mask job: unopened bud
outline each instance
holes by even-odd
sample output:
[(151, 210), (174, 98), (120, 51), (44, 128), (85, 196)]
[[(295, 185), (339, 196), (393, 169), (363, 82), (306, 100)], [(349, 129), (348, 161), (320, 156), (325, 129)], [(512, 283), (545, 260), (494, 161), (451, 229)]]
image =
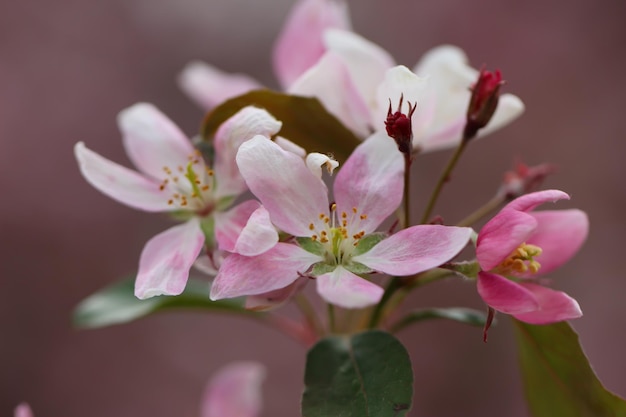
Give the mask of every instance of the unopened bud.
[(464, 140), (468, 140), (474, 137), (480, 129), (484, 128), (488, 124), (496, 110), (498, 103), (500, 86), (505, 83), (502, 79), (501, 73), (498, 69), (493, 72), (481, 69), (477, 82), (472, 88), (472, 92), (467, 112), (466, 125), (464, 131)]
[(554, 165), (546, 163), (534, 166), (529, 166), (521, 162), (517, 162), (514, 169), (505, 173), (500, 193), (504, 193), (507, 199), (511, 200), (526, 194), (537, 190), (541, 185), (547, 176), (552, 174), (557, 170)]
[(385, 122), (386, 130), (389, 136), (395, 140), (399, 150), (404, 154), (408, 156), (411, 156), (413, 135), (412, 132), (412, 123), (411, 118), (416, 109), (417, 103), (412, 104), (408, 101), (408, 115), (403, 113), (402, 114), (403, 95), (401, 95), (396, 112), (392, 113), (392, 107), (390, 99), (388, 113)]

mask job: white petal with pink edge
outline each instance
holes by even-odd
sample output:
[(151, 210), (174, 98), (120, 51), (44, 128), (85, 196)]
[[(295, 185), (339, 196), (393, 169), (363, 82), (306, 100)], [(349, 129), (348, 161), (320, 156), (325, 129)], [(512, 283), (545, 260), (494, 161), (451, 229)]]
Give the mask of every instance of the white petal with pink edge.
[(360, 221), (359, 228), (364, 230), (366, 234), (372, 232), (391, 214), (395, 211), (402, 201), (404, 164), (404, 160), (394, 141), (383, 132), (376, 132), (356, 148), (337, 174), (334, 186), (334, 194), (339, 213), (343, 211), (351, 213), (355, 207), (360, 215), (367, 216)]
[(140, 300), (160, 295), (179, 295), (184, 289), (188, 279), (190, 269), (198, 256), (203, 246), (205, 238), (197, 218), (193, 218), (185, 223), (173, 227), (155, 236), (146, 243), (140, 257), (139, 269), (135, 284), (135, 294)]
[(254, 211), (250, 216), (245, 226), (238, 237), (234, 248), (234, 252), (247, 256), (254, 256), (262, 254), (273, 247), (279, 240), (278, 233), (271, 221), (269, 213), (262, 205)]
[(266, 110), (251, 106), (247, 106), (221, 124), (215, 135), (214, 141), (215, 153), (215, 159), (213, 168), (217, 179), (217, 188), (215, 192), (216, 198), (239, 195), (248, 188), (240, 173), (235, 160), (237, 152), (241, 144), (257, 135), (262, 135), (268, 139), (281, 129), (282, 123), (269, 114)]
[(219, 369), (217, 373), (212, 377), (204, 392), (201, 408), (201, 417), (258, 417), (261, 412), (262, 404), (261, 385), (266, 376), (266, 368), (258, 362), (242, 362), (231, 363)]
[(250, 216), (256, 209), (260, 207), (260, 203), (255, 200), (248, 200), (224, 212), (214, 212), (215, 226), (215, 235), (219, 248), (230, 252), (234, 252), (237, 241)]
[(237, 164), (250, 189), (269, 212), (272, 222), (280, 229), (295, 236), (310, 236), (311, 230), (309, 226), (313, 224), (315, 229), (320, 230), (325, 226), (319, 214), (329, 214), (328, 197), (325, 185), (310, 172), (301, 158), (290, 152), (285, 151), (272, 141), (262, 136), (257, 136), (242, 145), (237, 155)]
[(345, 29), (350, 29), (350, 22), (347, 5), (343, 0), (338, 1), (330, 0), (300, 0), (292, 9), (274, 46), (273, 55), (274, 70), (282, 87), (286, 89), (309, 68), (315, 64), (325, 51), (322, 36), (325, 31), (332, 28)]
[(333, 271), (316, 277), (317, 285), (317, 291), (324, 300), (340, 307), (352, 309), (368, 307), (379, 302), (384, 292), (380, 286), (356, 275), (340, 266), (338, 266)]
[(174, 170), (178, 167), (186, 167), (190, 157), (194, 156), (195, 150), (190, 141), (173, 122), (153, 105), (148, 103), (138, 103), (120, 112), (117, 118), (118, 126), (122, 134), (124, 146), (129, 157), (135, 166), (144, 173), (162, 181), (164, 177), (164, 166)]
[(294, 282), (299, 276), (307, 271), (313, 263), (323, 261), (321, 257), (310, 253), (293, 244), (277, 243), (273, 248), (258, 256), (248, 257), (237, 254), (232, 254), (225, 258), (213, 283), (210, 296), (212, 300), (251, 295), (257, 295), (284, 288)]
[(383, 240), (366, 253), (354, 257), (353, 260), (378, 271), (393, 275), (403, 276), (415, 274), (438, 266), (448, 261), (458, 254), (468, 243), (472, 232), (470, 228), (435, 225), (419, 225), (402, 230)]
[(82, 142), (78, 142), (73, 149), (82, 175), (91, 185), (106, 195), (124, 204), (137, 209), (152, 212), (168, 211), (172, 209), (168, 204), (168, 198), (159, 188), (159, 183), (136, 172), (113, 162), (88, 149)]
[(244, 74), (232, 73), (226, 73), (210, 65), (200, 61), (192, 61), (186, 65), (179, 75), (177, 80), (180, 87), (189, 97), (205, 110), (209, 110), (227, 100), (256, 89), (263, 88), (259, 82)]

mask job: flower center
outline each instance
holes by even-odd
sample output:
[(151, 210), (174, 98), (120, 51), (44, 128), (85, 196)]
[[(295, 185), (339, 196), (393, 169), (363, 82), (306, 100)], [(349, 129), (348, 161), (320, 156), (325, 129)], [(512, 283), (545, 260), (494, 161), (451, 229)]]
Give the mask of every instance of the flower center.
[(188, 162), (186, 166), (179, 165), (174, 169), (168, 166), (164, 166), (163, 170), (166, 175), (159, 187), (161, 191), (168, 194), (168, 205), (176, 208), (195, 211), (203, 215), (212, 210), (214, 206), (211, 189), (214, 185), (214, 180), (213, 171), (207, 167), (202, 159), (200, 152), (196, 150), (194, 154), (188, 157)]
[(517, 274), (529, 272), (533, 274), (537, 273), (541, 266), (534, 258), (542, 254), (542, 249), (535, 245), (523, 243), (517, 248), (499, 265), (495, 268), (495, 272), (505, 275), (513, 273), (517, 273)]
[(358, 207), (353, 207), (349, 215), (345, 210), (338, 214), (336, 204), (332, 203), (330, 209), (330, 216), (324, 213), (319, 213), (319, 218), (322, 222), (322, 227), (317, 228), (313, 222), (308, 225), (312, 233), (310, 237), (314, 241), (321, 243), (325, 250), (327, 262), (336, 265), (348, 263), (355, 249), (362, 237), (365, 236), (365, 231), (359, 228), (361, 221), (366, 219), (367, 215), (359, 212)]

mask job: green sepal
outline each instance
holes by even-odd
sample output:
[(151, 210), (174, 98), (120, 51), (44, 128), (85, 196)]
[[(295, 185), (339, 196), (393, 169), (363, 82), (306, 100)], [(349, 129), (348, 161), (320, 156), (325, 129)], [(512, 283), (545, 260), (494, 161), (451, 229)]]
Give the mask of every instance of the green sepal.
[(413, 374), (409, 356), (405, 348), (394, 336), (382, 331), (374, 330), (357, 334), (342, 336), (331, 336), (321, 340), (308, 351), (305, 372), (305, 388), (302, 399), (302, 417), (403, 417), (411, 409), (413, 390)]
[(262, 317), (262, 313), (257, 313), (249, 311), (244, 308), (244, 298), (229, 299), (214, 301), (209, 299), (210, 287), (209, 282), (190, 279), (183, 293), (177, 296), (157, 296), (142, 301), (134, 296), (134, 278), (116, 283), (97, 292), (82, 301), (76, 308), (73, 315), (73, 324), (80, 328), (99, 328), (133, 321), (161, 311), (199, 309), (214, 312), (227, 312)]
[(377, 244), (388, 236), (387, 233), (381, 232), (375, 232), (377, 233), (368, 234), (361, 238), (357, 244), (353, 253), (353, 256), (357, 256), (361, 254), (365, 253), (372, 249)]
[(205, 244), (209, 247), (213, 247), (215, 243), (215, 221), (214, 216), (208, 216), (200, 219), (200, 226), (203, 233), (205, 237)]
[(449, 269), (464, 275), (466, 277), (472, 279), (476, 279), (477, 275), (481, 271), (481, 267), (477, 261), (465, 261), (461, 262), (456, 262), (445, 265), (445, 269)]
[(315, 264), (314, 264), (312, 268), (311, 274), (316, 277), (333, 271), (337, 268), (337, 265), (333, 265), (323, 262), (319, 262)]
[(318, 241), (311, 238), (305, 237), (296, 237), (296, 240), (299, 246), (305, 250), (316, 255), (323, 256), (326, 254), (326, 250), (323, 244)]
[(362, 264), (357, 262), (353, 261), (343, 266), (345, 269), (357, 275), (366, 274), (373, 272), (373, 270), (365, 265)]

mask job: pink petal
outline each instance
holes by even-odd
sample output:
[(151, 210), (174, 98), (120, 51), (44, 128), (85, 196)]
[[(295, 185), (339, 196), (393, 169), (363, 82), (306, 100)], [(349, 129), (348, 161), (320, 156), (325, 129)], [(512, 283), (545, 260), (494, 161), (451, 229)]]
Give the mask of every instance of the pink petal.
[(91, 185), (106, 195), (124, 204), (137, 209), (152, 212), (167, 211), (171, 209), (168, 203), (168, 198), (159, 188), (159, 183), (138, 173), (113, 162), (88, 149), (81, 141), (74, 146), (74, 152), (83, 176)]
[(368, 105), (355, 86), (350, 74), (342, 60), (334, 53), (328, 52), (312, 67), (293, 83), (289, 90), (290, 94), (317, 98), (327, 110), (340, 120), (347, 127), (358, 135), (365, 137), (371, 129), (370, 112)]
[(448, 261), (458, 254), (468, 243), (472, 232), (470, 228), (435, 225), (419, 225), (402, 230), (383, 240), (366, 253), (353, 257), (354, 261), (361, 263), (375, 270), (392, 275), (403, 276), (415, 274), (440, 265)]
[(234, 362), (221, 368), (212, 378), (205, 390), (201, 408), (201, 417), (259, 417), (262, 406), (261, 385), (267, 373), (264, 366), (255, 362)]
[(135, 295), (140, 299), (145, 299), (159, 295), (179, 295), (184, 289), (189, 275), (189, 271), (202, 249), (205, 239), (197, 218), (193, 218), (183, 224), (175, 226), (157, 235), (148, 241), (141, 254), (138, 273), (135, 284)]
[(227, 100), (253, 90), (262, 88), (261, 84), (249, 76), (242, 74), (232, 74), (224, 72), (212, 66), (200, 61), (194, 61), (187, 64), (178, 77), (178, 83), (181, 89), (194, 101), (202, 108), (207, 111)]
[(402, 200), (403, 186), (404, 160), (393, 139), (389, 138), (384, 132), (377, 132), (357, 147), (339, 171), (334, 184), (334, 195), (339, 211), (351, 212), (353, 208), (357, 208), (359, 214), (367, 215), (366, 219), (362, 220), (358, 227), (368, 233), (373, 232), (385, 219), (397, 209)]
[(488, 271), (494, 268), (507, 258), (515, 249), (528, 240), (537, 227), (537, 221), (529, 214), (513, 210), (509, 210), (503, 209), (487, 223), (483, 226), (478, 235), (476, 251), (476, 255), (478, 262), (483, 270)]
[(562, 292), (553, 290), (539, 285), (528, 283), (523, 283), (522, 286), (526, 289), (532, 292), (539, 303), (539, 308), (535, 311), (525, 313), (513, 314), (516, 319), (532, 324), (548, 324), (556, 322), (578, 318), (582, 316), (582, 312), (577, 301), (566, 294)]
[(542, 204), (549, 202), (555, 202), (559, 200), (565, 199), (569, 200), (570, 199), (569, 195), (562, 191), (558, 190), (545, 190), (527, 194), (517, 198), (505, 206), (503, 209), (509, 209), (527, 212), (532, 210)]
[(14, 413), (14, 417), (33, 417), (33, 413), (30, 407), (27, 403), (21, 403), (15, 408)]
[(212, 300), (262, 294), (287, 287), (297, 279), (300, 273), (305, 273), (311, 265), (322, 260), (319, 256), (314, 255), (293, 244), (278, 243), (271, 249), (258, 256), (248, 257), (237, 254), (232, 254), (225, 258), (213, 283), (210, 296)]
[(262, 135), (269, 139), (281, 129), (282, 123), (277, 120), (265, 110), (249, 106), (242, 109), (223, 123), (216, 132), (214, 140), (215, 154), (214, 169), (217, 180), (217, 188), (214, 193), (217, 199), (227, 196), (237, 196), (248, 189), (240, 173), (235, 160), (237, 152), (241, 144), (257, 135)]
[(338, 266), (335, 270), (317, 277), (317, 290), (320, 295), (325, 301), (343, 308), (364, 308), (378, 303), (383, 295), (384, 291), (381, 287), (371, 282), (352, 273), (340, 266)]
[(310, 279), (304, 277), (300, 277), (291, 284), (284, 288), (257, 295), (249, 296), (246, 299), (245, 308), (254, 311), (269, 311), (280, 307), (286, 303), (295, 294), (304, 288)]
[(301, 158), (294, 154), (284, 150), (267, 138), (261, 136), (257, 136), (242, 145), (237, 155), (237, 164), (250, 189), (269, 212), (273, 223), (280, 229), (295, 236), (310, 236), (311, 232), (309, 226), (312, 222), (318, 231), (324, 227), (319, 214), (328, 214), (328, 198), (326, 188), (323, 183), (310, 172)]
[(516, 314), (525, 313), (537, 310), (539, 307), (539, 302), (535, 294), (524, 286), (509, 280), (499, 275), (485, 272), (479, 272), (477, 282), (477, 289), (479, 294), (485, 302), (487, 304), (497, 310), (509, 314)]
[(186, 167), (190, 156), (194, 155), (194, 148), (189, 140), (173, 122), (151, 104), (145, 103), (138, 103), (120, 112), (117, 119), (119, 128), (123, 136), (123, 144), (130, 159), (139, 170), (159, 180), (165, 179), (164, 166), (174, 170), (179, 166)]
[(326, 48), (341, 57), (348, 69), (350, 75), (357, 89), (369, 107), (373, 109), (376, 105), (378, 85), (383, 81), (386, 71), (396, 65), (392, 56), (382, 48), (357, 34), (349, 31), (332, 29), (325, 32), (324, 37)]
[(273, 54), (274, 70), (281, 85), (286, 89), (302, 74), (308, 69), (315, 64), (325, 51), (321, 35), (329, 28), (350, 29), (350, 23), (347, 6), (344, 1), (324, 0), (301, 0), (293, 7), (275, 44)]
[(541, 275), (548, 273), (562, 265), (574, 256), (578, 251), (586, 239), (589, 227), (588, 219), (587, 215), (583, 211), (575, 209), (569, 210), (542, 211), (528, 213), (537, 220), (538, 225), (534, 234), (528, 239), (527, 243), (539, 246), (542, 250), (542, 254), (535, 258), (541, 265), (539, 272)]
[(253, 212), (262, 205), (256, 200), (248, 200), (240, 204), (225, 212), (214, 212), (215, 224), (215, 235), (219, 248), (230, 252), (234, 252), (235, 246), (238, 238)]
[(254, 211), (250, 216), (245, 226), (238, 237), (234, 248), (234, 252), (247, 256), (256, 256), (272, 248), (279, 240), (278, 233), (271, 222), (269, 213), (265, 208), (261, 206)]
[(291, 141), (283, 137), (277, 136), (274, 140), (274, 142), (286, 151), (288, 151), (302, 158), (306, 157), (307, 153), (305, 149)]

